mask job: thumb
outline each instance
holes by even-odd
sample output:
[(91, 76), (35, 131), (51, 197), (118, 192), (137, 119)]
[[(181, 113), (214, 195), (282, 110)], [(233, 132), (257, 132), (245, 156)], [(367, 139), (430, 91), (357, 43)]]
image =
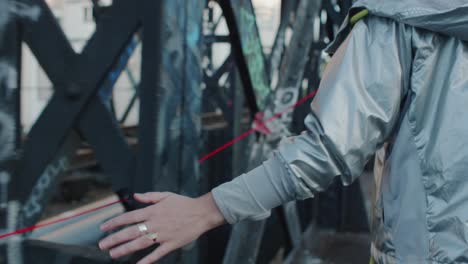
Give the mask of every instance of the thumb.
[(138, 194), (134, 194), (134, 198), (139, 202), (144, 203), (155, 203), (159, 202), (170, 195), (172, 193), (166, 192), (146, 192), (148, 193)]

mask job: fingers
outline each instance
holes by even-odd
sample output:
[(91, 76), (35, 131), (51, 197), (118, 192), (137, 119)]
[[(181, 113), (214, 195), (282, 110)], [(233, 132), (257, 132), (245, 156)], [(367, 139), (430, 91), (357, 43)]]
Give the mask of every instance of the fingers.
[(110, 255), (113, 259), (121, 257), (130, 254), (148, 247), (154, 244), (154, 242), (149, 238), (144, 235), (132, 241), (119, 246), (110, 250), (109, 253)]
[(101, 230), (103, 231), (107, 231), (111, 230), (120, 226), (132, 224), (142, 222), (145, 220), (146, 216), (145, 209), (142, 209), (134, 211), (123, 214), (108, 221), (101, 225)]
[(106, 250), (115, 246), (134, 239), (142, 235), (142, 234), (136, 225), (134, 225), (126, 228), (114, 234), (108, 236), (104, 239), (99, 242), (99, 246), (101, 250)]
[(162, 244), (155, 250), (144, 258), (140, 260), (137, 264), (151, 264), (157, 261), (161, 258), (174, 250), (175, 248), (173, 245), (167, 242)]
[(155, 203), (159, 202), (171, 194), (172, 193), (166, 192), (146, 192), (148, 193), (140, 194), (135, 194), (134, 197), (138, 202), (145, 203)]

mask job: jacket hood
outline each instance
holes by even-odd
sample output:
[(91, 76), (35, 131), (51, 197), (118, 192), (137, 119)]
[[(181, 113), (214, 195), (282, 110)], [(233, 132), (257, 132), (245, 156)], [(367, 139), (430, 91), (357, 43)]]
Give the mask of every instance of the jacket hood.
[[(455, 37), (464, 41), (468, 41), (468, 0), (356, 0), (349, 12), (349, 17), (363, 9), (367, 9), (371, 15), (379, 16), (389, 18), (408, 25)], [(344, 23), (335, 41), (327, 48), (327, 52), (333, 53), (341, 43), (349, 32), (350, 28), (348, 17)]]

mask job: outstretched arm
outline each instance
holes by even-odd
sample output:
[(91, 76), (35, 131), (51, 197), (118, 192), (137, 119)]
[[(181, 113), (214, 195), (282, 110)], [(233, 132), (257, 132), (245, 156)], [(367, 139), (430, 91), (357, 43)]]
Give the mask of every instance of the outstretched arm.
[[(307, 130), (298, 136), (283, 140), (278, 149), (271, 158), (255, 169), (238, 177), (232, 181), (215, 188), (210, 194), (194, 199), (170, 193), (150, 193), (135, 197), (138, 201), (154, 204), (146, 208), (124, 214), (104, 224), (101, 229), (108, 231), (120, 227), (129, 226), (99, 242), (103, 250), (110, 250), (111, 257), (115, 258), (132, 253), (156, 243), (160, 244), (159, 248), (138, 263), (152, 263), (168, 253), (189, 243), (208, 230), (226, 222), (233, 223), (246, 219), (261, 219), (268, 216), (270, 209), (293, 199), (304, 199), (326, 189), (334, 177), (340, 176), (345, 184), (349, 184), (360, 175), (366, 162), (391, 134), (398, 120), (402, 97), (407, 92), (411, 63), (411, 29), (389, 19), (370, 17), (357, 23), (352, 31), (334, 55), (325, 72), (317, 95), (312, 104), (311, 114), (305, 120)], [(157, 240), (152, 236), (144, 236), (141, 232), (157, 233)], [(146, 224), (147, 230), (141, 231), (137, 225)]]
[(234, 223), (246, 219), (258, 219), (267, 217), (270, 209), (291, 200), (313, 197), (315, 193), (325, 190), (336, 176), (340, 176), (343, 183), (347, 185), (361, 175), (364, 167), (368, 160), (393, 132), (399, 120), (400, 109), (403, 97), (407, 93), (412, 62), (411, 49), (411, 34), (412, 28), (388, 19), (376, 17), (368, 17), (355, 25), (351, 33), (340, 46), (327, 66), (316, 97), (311, 105), (311, 112), (305, 120), (306, 130), (301, 135), (283, 139), (273, 156), (258, 168), (214, 189), (213, 196), (218, 206), (229, 223)]

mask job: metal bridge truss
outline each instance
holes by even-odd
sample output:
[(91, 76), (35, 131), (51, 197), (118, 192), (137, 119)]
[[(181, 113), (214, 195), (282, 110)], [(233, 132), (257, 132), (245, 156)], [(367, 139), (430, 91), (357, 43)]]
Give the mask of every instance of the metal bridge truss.
[[(322, 49), (332, 40), (350, 5), (349, 0), (283, 0), (281, 6), (281, 20), (270, 54), (264, 54), (251, 0), (188, 1), (184, 0), (114, 0), (111, 6), (101, 7), (98, 0), (93, 0), (96, 29), (81, 53), (76, 53), (44, 0), (0, 0), (0, 229), (5, 232), (36, 224), (60, 180), (71, 165), (76, 150), (85, 142), (90, 145), (104, 173), (110, 177), (113, 189), (122, 199), (134, 192), (171, 191), (195, 197), (263, 162), (282, 136), (298, 133), (303, 129), (302, 121), (309, 110), (307, 102), (268, 125), (269, 134), (257, 133), (200, 165), (199, 157), (243, 132), (261, 115), (266, 118), (294, 103), (317, 88), (323, 63)], [(268, 220), (256, 222), (244, 221), (231, 227), (225, 226), (213, 231), (187, 247), (168, 256), (160, 263), (268, 263), (282, 247), (287, 254), (300, 248), (304, 230), (318, 228), (321, 217), (336, 214), (332, 209), (316, 212), (321, 206), (320, 198), (300, 203), (293, 202), (276, 209)], [(4, 260), (14, 263), (50, 263), (51, 258), (58, 263), (111, 263), (110, 259), (94, 245), (99, 236), (94, 241), (62, 243), (36, 239), (27, 233), (22, 237), (10, 238), (0, 242), (0, 263)], [(21, 46), (23, 42), (27, 44), (53, 84), (54, 93), (28, 134), (23, 136), (20, 119), (21, 70)], [(122, 116), (117, 117), (112, 109), (112, 90), (118, 77), (122, 72), (128, 75), (135, 92)], [(121, 128), (136, 100), (139, 100), (139, 118), (136, 147), (130, 145)], [(214, 67), (212, 53), (218, 43), (230, 44), (231, 53), (219, 67)], [(126, 65), (136, 46), (142, 44), (141, 72), (132, 74)], [(230, 35), (216, 35), (216, 29), (225, 20)], [(125, 210), (135, 209), (138, 205), (124, 201)], [(342, 210), (350, 205), (342, 202), (346, 193), (340, 193)], [(222, 9), (222, 15), (216, 15), (215, 8)], [(133, 78), (135, 74), (141, 75), (139, 83)], [(139, 258), (137, 254), (122, 262)], [(292, 253), (285, 260), (292, 262)]]

